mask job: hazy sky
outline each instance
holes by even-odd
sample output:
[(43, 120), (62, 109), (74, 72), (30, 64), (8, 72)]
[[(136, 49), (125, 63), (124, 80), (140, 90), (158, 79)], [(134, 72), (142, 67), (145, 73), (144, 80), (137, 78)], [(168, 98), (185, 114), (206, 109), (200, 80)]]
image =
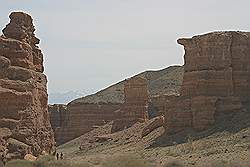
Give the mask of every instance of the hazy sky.
[(175, 42), (180, 37), (190, 37), (194, 35), (216, 30), (242, 30), (249, 31), (250, 27), (250, 23), (249, 19), (250, 13), (250, 0), (244, 0), (147, 0), (0, 0), (0, 27), (2, 30), (9, 21), (8, 15), (12, 11), (24, 11), (32, 15), (36, 28), (36, 34), (41, 40), (40, 46), (43, 52), (45, 60), (45, 73), (47, 74), (49, 82), (48, 84), (49, 92), (63, 92), (71, 90), (80, 90), (90, 93), (94, 92), (125, 78), (146, 70), (153, 69), (160, 69), (175, 64), (183, 64), (183, 48)]

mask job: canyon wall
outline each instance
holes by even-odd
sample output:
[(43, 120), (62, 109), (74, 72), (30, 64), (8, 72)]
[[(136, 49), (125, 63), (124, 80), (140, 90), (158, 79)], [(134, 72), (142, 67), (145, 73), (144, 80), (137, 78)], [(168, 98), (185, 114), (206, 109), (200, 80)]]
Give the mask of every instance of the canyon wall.
[(53, 132), (50, 124), (47, 103), (48, 99), (47, 92), (47, 81), (46, 77), (43, 73), (44, 69), (43, 64), (43, 54), (37, 45), (39, 44), (39, 39), (35, 37), (34, 32), (35, 30), (33, 25), (31, 16), (21, 12), (14, 12), (10, 14), (10, 22), (3, 30), (3, 34), (0, 38), (0, 134), (0, 151), (6, 153), (8, 158), (22, 158), (27, 153), (38, 155), (43, 151), (49, 152), (54, 150), (54, 141)]
[(167, 130), (174, 132), (179, 131), (187, 127), (191, 127), (197, 130), (203, 130), (214, 124), (216, 114), (230, 112), (237, 112), (241, 110), (243, 104), (250, 100), (250, 33), (242, 32), (214, 32), (203, 35), (195, 36), (192, 38), (183, 38), (178, 40), (178, 43), (184, 46), (185, 52), (184, 59), (185, 59), (183, 84), (182, 85), (180, 96), (175, 98), (168, 105), (165, 116)]
[[(78, 137), (92, 130), (96, 127), (101, 126), (111, 121), (114, 121), (112, 130), (113, 132), (121, 130), (132, 125), (137, 122), (143, 122), (148, 119), (149, 97), (147, 82), (147, 80), (141, 77), (134, 77), (125, 81), (124, 92), (124, 103), (112, 103), (108, 102), (90, 103), (78, 101), (74, 101), (68, 104), (65, 112), (63, 108), (58, 107), (61, 105), (51, 105), (49, 108), (51, 115), (51, 123), (54, 128), (56, 141), (58, 145), (59, 145)], [(62, 118), (59, 117), (61, 112), (65, 113)], [(64, 120), (61, 122), (62, 119)]]
[(56, 140), (57, 144), (62, 144), (73, 139), (78, 137), (85, 133), (86, 133), (92, 130), (96, 127), (103, 125), (113, 120), (114, 118), (114, 111), (115, 111), (120, 108), (121, 103), (69, 103), (67, 107), (67, 114), (65, 123), (62, 124), (63, 126), (56, 129), (55, 132)]
[(134, 78), (127, 79), (125, 83), (124, 88), (125, 101), (120, 109), (116, 111), (115, 115), (114, 124), (113, 122), (112, 132), (114, 132), (122, 130), (131, 126), (135, 123), (138, 122), (143, 122), (147, 120), (148, 120), (148, 116), (149, 96), (147, 80), (145, 78), (139, 77), (132, 77)]
[(50, 120), (52, 128), (54, 131), (55, 132), (57, 128), (59, 128), (65, 125), (67, 120), (68, 112), (67, 114), (68, 109), (67, 111), (67, 105), (61, 104), (55, 104), (51, 105), (48, 105), (48, 109), (50, 116)]
[(158, 95), (151, 97), (151, 100), (152, 104), (157, 112), (157, 116), (161, 115), (161, 116), (165, 114), (165, 112), (168, 108), (170, 102), (171, 103), (177, 96), (178, 98), (179, 94), (175, 94), (173, 95)]

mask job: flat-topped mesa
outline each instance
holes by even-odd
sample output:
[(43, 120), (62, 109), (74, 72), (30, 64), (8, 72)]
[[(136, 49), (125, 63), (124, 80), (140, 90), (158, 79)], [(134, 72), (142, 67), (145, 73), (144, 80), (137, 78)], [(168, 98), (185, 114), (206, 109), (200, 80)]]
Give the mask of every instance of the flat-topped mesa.
[(122, 130), (125, 128), (132, 126), (134, 123), (139, 122), (143, 122), (147, 120), (148, 120), (148, 115), (149, 97), (147, 80), (141, 77), (134, 77), (127, 80), (126, 80), (124, 88), (125, 101), (122, 106), (120, 110), (116, 111), (116, 114), (112, 129), (112, 132), (114, 132)]
[(244, 32), (228, 32), (215, 32), (186, 39), (179, 39), (178, 43), (184, 46), (185, 52), (184, 58), (185, 62), (184, 69), (185, 69), (182, 87), (180, 97), (175, 98), (168, 107), (166, 114), (167, 129), (170, 131), (177, 131), (189, 127), (199, 130), (205, 129), (214, 124), (216, 114), (223, 112), (234, 112), (242, 110), (242, 104), (250, 100), (250, 33)]
[(28, 15), (22, 12), (14, 12), (10, 14), (10, 22), (3, 31), (4, 35), (0, 36), (0, 130), (7, 133), (0, 135), (5, 144), (1, 146), (7, 154), (8, 158), (23, 158), (25, 154), (30, 153), (36, 155), (40, 155), (43, 151), (48, 152), (53, 151), (54, 147), (54, 141), (53, 132), (50, 124), (47, 103), (48, 105), (47, 85), (47, 81), (46, 77), (43, 73), (43, 56), (40, 49), (36, 45), (39, 41), (34, 34), (34, 28), (31, 16)]

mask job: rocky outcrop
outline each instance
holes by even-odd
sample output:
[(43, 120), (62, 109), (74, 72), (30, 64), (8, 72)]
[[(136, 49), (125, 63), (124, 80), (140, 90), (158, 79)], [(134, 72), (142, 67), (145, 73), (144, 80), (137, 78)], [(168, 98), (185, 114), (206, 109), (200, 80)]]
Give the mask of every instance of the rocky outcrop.
[[(144, 121), (148, 119), (148, 110), (149, 98), (147, 85), (147, 81), (140, 77), (135, 77), (126, 81), (124, 88), (124, 92), (125, 96), (123, 104), (119, 103), (107, 103), (103, 102), (95, 103), (83, 103), (79, 101), (73, 101), (67, 105), (66, 116), (62, 124), (55, 129), (56, 142), (59, 145), (76, 138), (90, 131), (111, 121), (114, 121), (113, 128), (113, 132), (124, 128), (130, 126), (136, 122), (140, 121)], [(60, 105), (54, 105), (50, 106), (52, 125), (56, 124), (60, 124), (58, 120), (59, 114), (54, 113), (60, 113), (60, 110), (64, 111), (58, 107)]]
[(141, 77), (134, 77), (127, 80), (126, 81), (124, 88), (125, 101), (122, 106), (120, 110), (116, 111), (115, 118), (112, 129), (112, 132), (115, 132), (131, 126), (135, 123), (138, 122), (142, 122), (147, 121), (148, 117), (149, 95), (148, 90), (147, 80)]
[(156, 129), (162, 126), (164, 126), (165, 120), (164, 116), (159, 116), (157, 117), (151, 120), (153, 121), (151, 122), (143, 128), (141, 135), (141, 137), (147, 136), (147, 135)]
[(9, 158), (14, 157), (23, 158), (27, 153), (31, 153), (35, 155), (39, 155), (43, 151), (49, 152), (52, 151), (54, 145), (53, 132), (50, 124), (47, 103), (48, 98), (47, 93), (47, 81), (46, 77), (43, 73), (44, 69), (43, 64), (43, 55), (37, 44), (39, 44), (39, 39), (36, 38), (34, 34), (35, 29), (33, 25), (31, 16), (21, 12), (14, 12), (10, 14), (10, 22), (3, 30), (3, 34), (0, 38), (0, 126), (1, 136), (0, 134), (1, 151), (6, 151)]
[(55, 131), (56, 141), (58, 145), (62, 144), (73, 139), (78, 137), (92, 130), (96, 127), (103, 125), (113, 120), (114, 118), (114, 111), (115, 111), (120, 108), (121, 103), (70, 103), (67, 107), (67, 114), (65, 123), (62, 124), (63, 126), (56, 129)]
[(168, 131), (178, 131), (187, 127), (191, 127), (197, 130), (203, 130), (214, 124), (216, 115), (223, 112), (236, 112), (241, 110), (244, 103), (250, 100), (250, 49), (250, 33), (240, 32), (214, 32), (198, 36), (191, 38), (183, 38), (178, 40), (178, 43), (184, 46), (185, 50), (185, 56), (184, 54), (185, 63), (184, 67), (185, 69), (182, 88), (180, 96), (174, 99), (168, 105), (166, 113), (166, 127)]
[[(91, 129), (100, 125), (104, 122), (107, 122), (113, 120), (119, 121), (120, 117), (119, 113), (121, 106), (129, 106), (135, 109), (136, 104), (125, 104), (125, 95), (124, 86), (129, 80), (124, 80), (107, 88), (100, 91), (95, 94), (76, 99), (69, 103), (67, 109), (66, 120), (60, 128), (55, 128), (55, 135), (57, 142), (57, 144), (61, 144), (85, 133)], [(161, 113), (165, 105), (162, 100), (159, 105), (158, 102), (154, 97), (160, 95), (158, 96), (166, 98), (169, 95), (173, 95), (178, 94), (180, 90), (184, 71), (183, 66), (173, 66), (157, 71), (147, 71), (139, 74), (131, 78), (145, 78), (144, 85), (148, 91), (147, 98), (149, 102), (150, 96), (153, 100), (147, 104), (147, 108), (149, 119), (155, 117), (159, 115), (159, 110)], [(52, 125), (58, 125), (61, 119), (59, 118), (56, 105), (48, 107), (52, 114), (51, 116)], [(87, 120), (90, 110), (92, 114), (91, 123), (87, 123), (93, 128), (87, 128), (85, 126), (86, 122), (85, 117)], [(128, 126), (128, 122), (120, 120), (121, 129)], [(131, 110), (124, 107), (122, 107), (126, 110)], [(108, 113), (107, 118), (104, 114)], [(53, 110), (56, 112), (52, 115)], [(77, 114), (77, 118), (73, 117)], [(95, 119), (98, 121), (95, 124)], [(140, 122), (144, 119), (139, 119)], [(146, 93), (144, 91), (142, 95)], [(138, 103), (135, 100), (134, 103)], [(139, 100), (139, 106), (141, 103)], [(106, 113), (101, 113), (103, 111)]]

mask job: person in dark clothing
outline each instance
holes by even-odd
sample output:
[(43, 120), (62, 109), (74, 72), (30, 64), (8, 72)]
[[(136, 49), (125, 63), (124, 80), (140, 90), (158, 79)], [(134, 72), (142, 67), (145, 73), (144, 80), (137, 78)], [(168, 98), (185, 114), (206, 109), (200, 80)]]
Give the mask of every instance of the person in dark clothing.
[(0, 158), (0, 167), (4, 167), (6, 165), (7, 161), (5, 154), (3, 153)]
[(0, 167), (4, 167), (4, 165), (1, 159), (0, 161)]
[(3, 166), (5, 166), (7, 162), (6, 153), (3, 153), (1, 158), (3, 163)]
[(56, 153), (56, 159), (59, 160), (59, 153)]
[(62, 161), (63, 159), (63, 153), (61, 151), (60, 158)]

